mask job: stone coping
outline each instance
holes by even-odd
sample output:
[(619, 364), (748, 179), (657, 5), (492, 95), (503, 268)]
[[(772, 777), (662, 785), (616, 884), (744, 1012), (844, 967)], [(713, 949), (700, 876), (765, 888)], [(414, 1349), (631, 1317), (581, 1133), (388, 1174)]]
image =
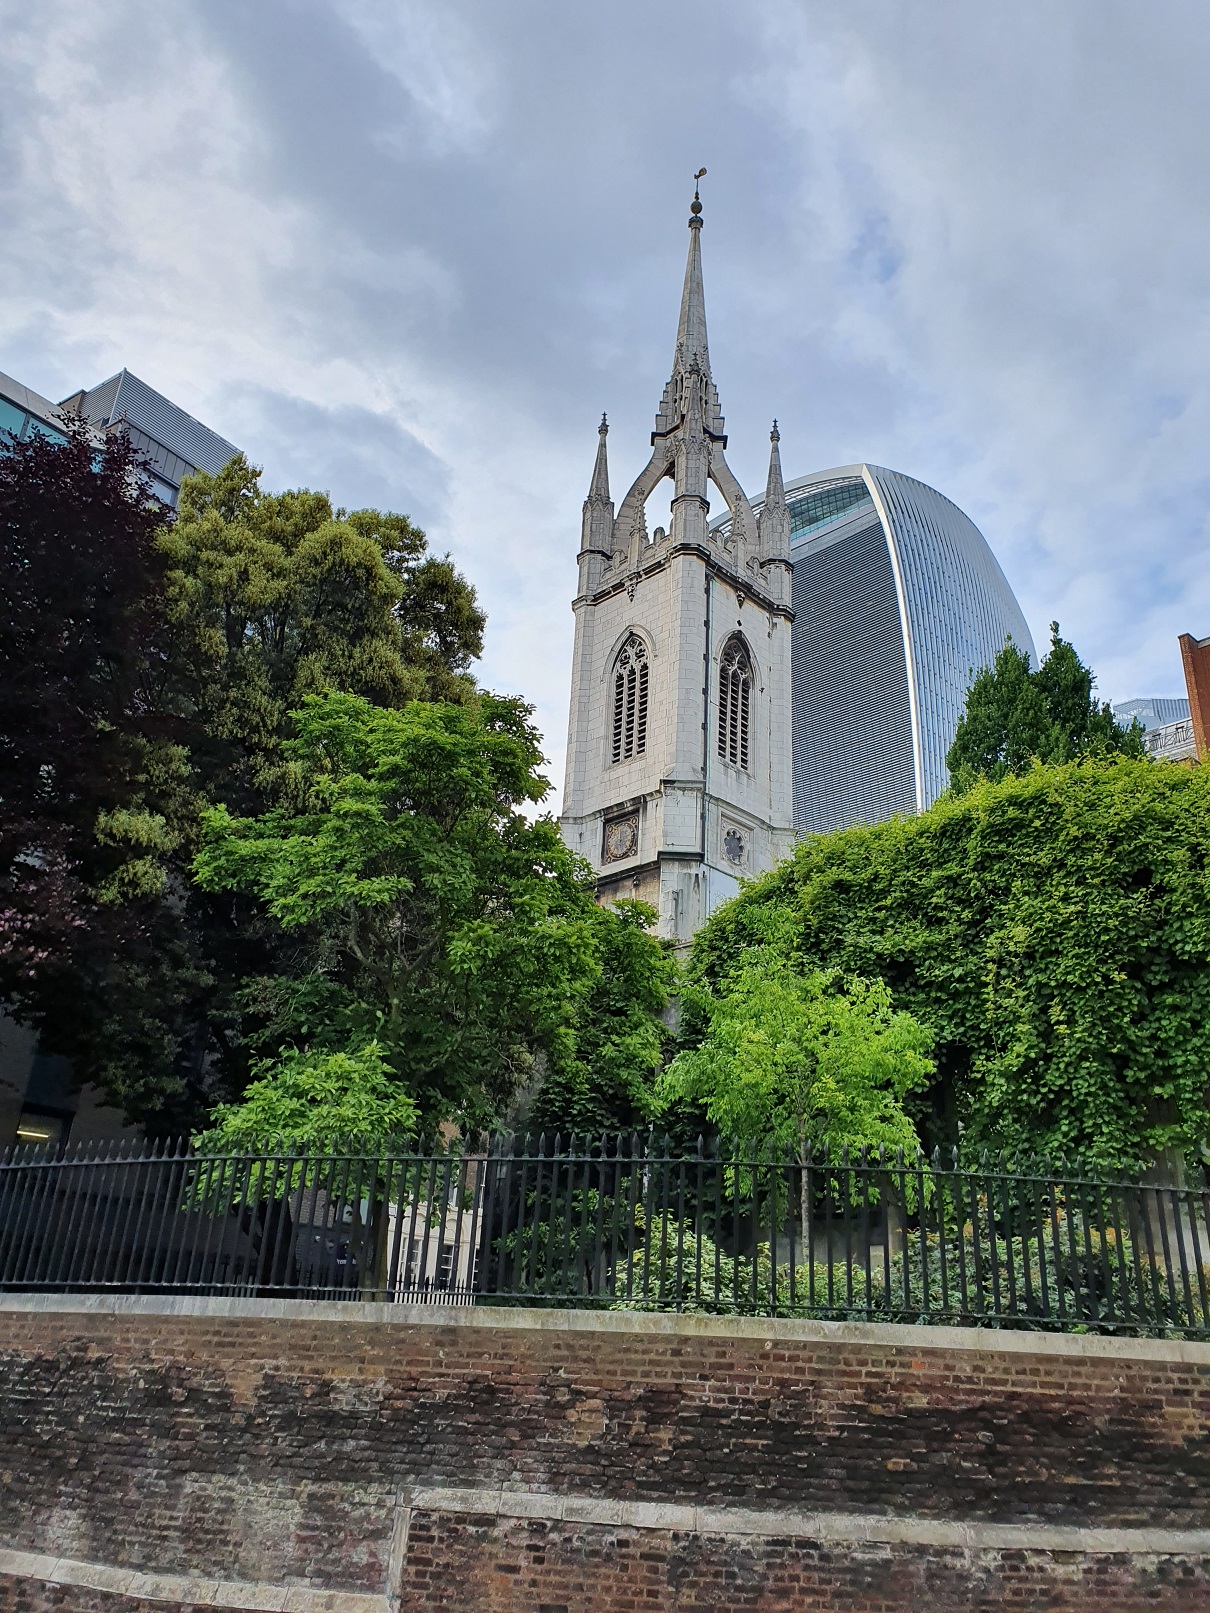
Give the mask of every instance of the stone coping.
[(617, 1500), (516, 1490), (418, 1487), (403, 1499), (413, 1512), (521, 1519), (710, 1536), (800, 1539), (822, 1544), (898, 1544), (977, 1551), (1033, 1550), (1101, 1555), (1123, 1553), (1134, 1555), (1210, 1555), (1210, 1529), (1169, 1529), (1157, 1527), (1056, 1525), (1035, 1521), (1009, 1524), (978, 1520), (963, 1521), (907, 1515), (825, 1513), (776, 1506), (766, 1509)]
[(199, 1575), (137, 1570), (22, 1550), (0, 1548), (0, 1574), (18, 1579), (94, 1590), (135, 1600), (248, 1610), (252, 1613), (390, 1613), (388, 1598), (380, 1595), (216, 1578)]
[(722, 1316), (698, 1314), (558, 1308), (418, 1304), (177, 1295), (9, 1293), (0, 1293), (0, 1315), (75, 1315), (87, 1317), (278, 1321), (300, 1323), (379, 1325), (402, 1328), (639, 1336), (681, 1339), (757, 1341), (769, 1348), (783, 1345), (880, 1346), (921, 1355), (934, 1352), (1021, 1355), (1115, 1361), (1132, 1360), (1210, 1368), (1210, 1341), (1051, 1333), (1011, 1329)]

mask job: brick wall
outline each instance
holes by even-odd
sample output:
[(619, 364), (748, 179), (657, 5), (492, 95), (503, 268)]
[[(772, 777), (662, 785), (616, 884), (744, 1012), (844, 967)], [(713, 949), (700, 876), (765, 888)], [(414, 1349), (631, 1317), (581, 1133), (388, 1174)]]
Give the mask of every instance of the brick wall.
[(6, 1296), (0, 1311), (0, 1608), (215, 1607), (516, 1609), (604, 1613), (633, 1608), (918, 1608), (1177, 1609), (1210, 1606), (1210, 1345), (851, 1325), (469, 1309), (461, 1312), (301, 1302), (46, 1299)]

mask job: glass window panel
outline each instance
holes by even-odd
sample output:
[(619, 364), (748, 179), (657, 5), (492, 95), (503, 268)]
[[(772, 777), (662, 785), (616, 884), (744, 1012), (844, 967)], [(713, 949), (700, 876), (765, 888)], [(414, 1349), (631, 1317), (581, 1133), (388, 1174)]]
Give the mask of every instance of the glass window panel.
[(20, 438), (27, 418), (25, 411), (5, 398), (0, 397), (0, 431), (9, 432), (13, 437)]

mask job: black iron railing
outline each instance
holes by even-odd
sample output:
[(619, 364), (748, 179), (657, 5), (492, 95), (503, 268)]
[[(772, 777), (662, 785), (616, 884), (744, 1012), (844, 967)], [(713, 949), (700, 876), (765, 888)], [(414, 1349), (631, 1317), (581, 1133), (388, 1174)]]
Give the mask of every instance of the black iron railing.
[(649, 1138), (505, 1139), (474, 1151), (342, 1150), (327, 1154), (198, 1155), (186, 1146), (14, 1151), (0, 1161), (0, 1288), (9, 1291), (176, 1293), (573, 1306), (1210, 1336), (1210, 1196), (1203, 1178), (1177, 1186), (1113, 1179), (1051, 1165), (878, 1156), (787, 1158), (753, 1152), (673, 1152)]

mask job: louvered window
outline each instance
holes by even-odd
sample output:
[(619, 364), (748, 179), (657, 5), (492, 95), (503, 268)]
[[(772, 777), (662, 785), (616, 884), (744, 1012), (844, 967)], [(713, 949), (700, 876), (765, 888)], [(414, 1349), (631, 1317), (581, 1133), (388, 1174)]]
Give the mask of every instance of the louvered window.
[(750, 736), (753, 675), (750, 660), (742, 642), (738, 637), (730, 640), (724, 651), (720, 665), (719, 691), (718, 754), (725, 760), (745, 770), (750, 768), (751, 743)]
[(614, 697), (612, 735), (612, 761), (616, 763), (644, 753), (646, 744), (649, 669), (646, 646), (633, 634), (624, 645), (617, 659), (614, 682)]

